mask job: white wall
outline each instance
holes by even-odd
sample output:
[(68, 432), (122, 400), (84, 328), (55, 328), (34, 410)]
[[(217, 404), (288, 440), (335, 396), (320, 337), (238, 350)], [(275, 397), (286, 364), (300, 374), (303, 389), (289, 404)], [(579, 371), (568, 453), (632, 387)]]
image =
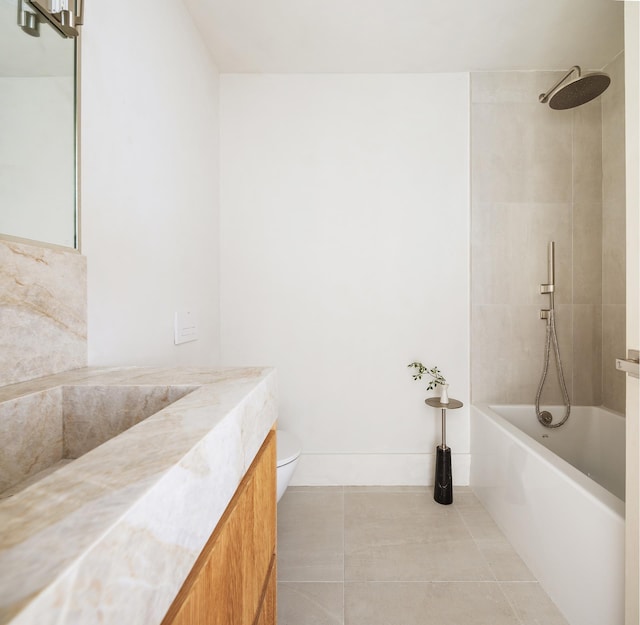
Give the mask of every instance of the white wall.
[[(413, 383), (406, 365), (416, 358), (441, 367), (451, 384), (450, 395), (469, 403), (469, 320), (469, 90), (467, 74), (416, 75), (222, 75), (221, 80), (221, 313), (222, 359), (228, 364), (269, 364), (278, 367), (280, 391), (280, 425), (301, 437), (305, 451), (294, 479), (295, 483), (433, 483), (432, 456), (439, 437), (439, 413), (424, 406), (425, 384)], [(468, 406), (449, 415), (448, 442), (454, 452), (454, 477), (458, 483), (468, 483)]]
[[(88, 321), (89, 363), (95, 365), (124, 364), (213, 364), (219, 358), (218, 245), (218, 72), (181, 0), (140, 0), (126, 5), (126, 15), (104, 2), (87, 2), (82, 50), (82, 191), (81, 250), (88, 259)], [(173, 314), (186, 308), (195, 312), (199, 321), (200, 340), (178, 346), (173, 345)]]

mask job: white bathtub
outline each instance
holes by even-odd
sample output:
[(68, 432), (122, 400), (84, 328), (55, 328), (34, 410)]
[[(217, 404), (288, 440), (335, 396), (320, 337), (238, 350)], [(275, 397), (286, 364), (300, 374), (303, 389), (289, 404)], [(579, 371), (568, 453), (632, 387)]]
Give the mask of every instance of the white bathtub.
[[(625, 428), (624, 417), (600, 408), (588, 407), (572, 407), (570, 419), (561, 428), (547, 429), (538, 423), (533, 406), (497, 406), (475, 405), (471, 407), (471, 487), (541, 584), (571, 625), (624, 625), (624, 512)], [(562, 407), (543, 407), (554, 414), (554, 422), (564, 413)]]

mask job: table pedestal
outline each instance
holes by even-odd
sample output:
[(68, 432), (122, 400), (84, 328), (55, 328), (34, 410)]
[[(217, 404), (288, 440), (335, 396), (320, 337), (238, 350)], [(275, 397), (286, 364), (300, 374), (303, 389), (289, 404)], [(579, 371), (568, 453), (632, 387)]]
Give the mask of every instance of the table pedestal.
[(445, 505), (453, 503), (453, 491), (451, 458), (451, 448), (446, 445), (446, 413), (447, 409), (458, 409), (464, 405), (461, 401), (454, 399), (449, 399), (449, 402), (445, 404), (441, 403), (440, 398), (426, 398), (425, 403), (432, 407), (441, 409), (442, 444), (436, 447), (436, 465), (434, 491), (434, 500), (438, 503)]
[(445, 505), (451, 504), (453, 500), (452, 470), (451, 465), (451, 447), (443, 448), (441, 445), (437, 446), (434, 494), (434, 500), (438, 503)]

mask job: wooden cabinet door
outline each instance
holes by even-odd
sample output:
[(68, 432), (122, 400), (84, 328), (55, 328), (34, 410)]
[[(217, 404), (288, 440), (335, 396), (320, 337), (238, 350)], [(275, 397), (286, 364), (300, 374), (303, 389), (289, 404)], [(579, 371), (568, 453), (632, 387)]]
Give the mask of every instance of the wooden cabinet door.
[(276, 585), (276, 560), (274, 555), (267, 580), (263, 600), (254, 625), (275, 625), (277, 618)]
[[(253, 625), (262, 614), (261, 605), (270, 595), (270, 572), (275, 569), (276, 511), (276, 463), (275, 432), (271, 431), (203, 550), (164, 619), (161, 625)], [(273, 621), (264, 621), (264, 625), (275, 625), (275, 610)], [(275, 607), (275, 593), (271, 599)]]

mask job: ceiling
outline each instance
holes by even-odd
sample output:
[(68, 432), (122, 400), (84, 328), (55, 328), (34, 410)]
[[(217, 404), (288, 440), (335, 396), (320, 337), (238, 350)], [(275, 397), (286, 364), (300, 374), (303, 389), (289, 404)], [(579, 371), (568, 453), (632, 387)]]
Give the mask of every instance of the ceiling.
[(587, 69), (600, 69), (623, 49), (623, 2), (617, 0), (185, 0), (221, 72), (290, 73), (406, 73), (505, 70), (560, 70), (578, 64)]

